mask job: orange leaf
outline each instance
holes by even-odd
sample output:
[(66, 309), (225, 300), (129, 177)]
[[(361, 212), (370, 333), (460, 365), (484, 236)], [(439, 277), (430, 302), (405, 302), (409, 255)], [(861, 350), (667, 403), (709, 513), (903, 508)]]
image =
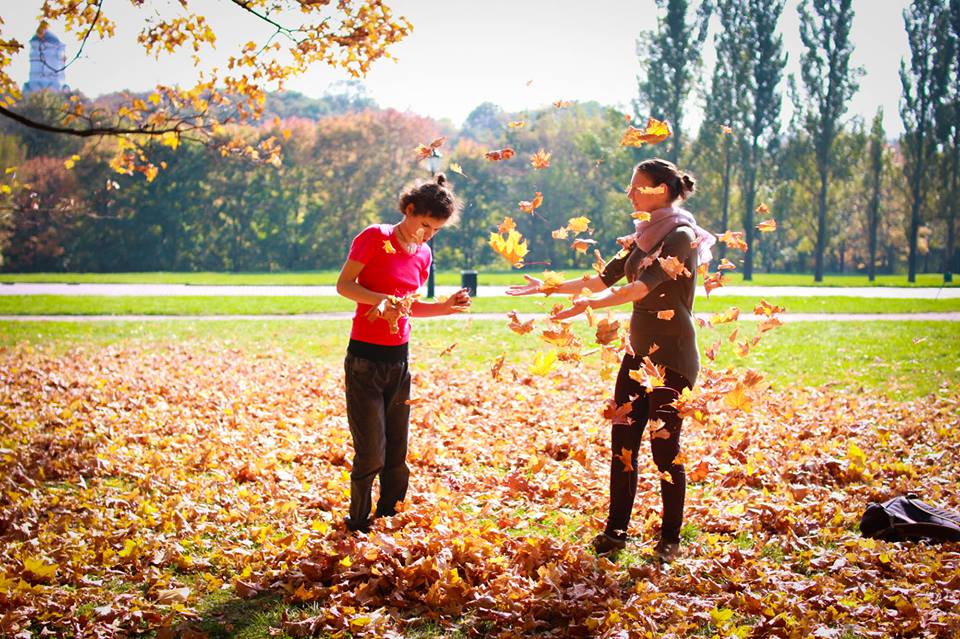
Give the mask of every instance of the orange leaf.
[(516, 120), (518, 121), (513, 121), (509, 122), (507, 126), (510, 128), (521, 128), (525, 126), (526, 122), (522, 120)]
[(697, 482), (704, 480), (709, 475), (710, 465), (706, 460), (702, 460), (694, 469), (686, 474), (687, 477), (690, 481)]
[(726, 258), (722, 258), (721, 263), (717, 266), (718, 270), (731, 270), (736, 269), (736, 265), (731, 262)]
[(530, 162), (532, 167), (537, 170), (548, 168), (550, 165), (550, 160), (551, 154), (543, 150), (545, 149), (540, 149), (530, 157)]
[(636, 370), (630, 370), (628, 374), (630, 377), (644, 386), (648, 392), (664, 385), (665, 370), (651, 361), (649, 356), (645, 356), (642, 361), (641, 367)]
[(777, 226), (775, 219), (770, 219), (761, 222), (756, 225), (756, 228), (762, 233), (771, 232), (776, 230)]
[(487, 152), (484, 157), (491, 161), (497, 161), (508, 160), (515, 155), (515, 151), (511, 148), (504, 148), (504, 149)]
[(571, 248), (579, 252), (584, 253), (592, 246), (596, 245), (596, 241), (592, 239), (588, 239), (578, 238), (571, 244)]
[(632, 464), (632, 451), (627, 448), (622, 448), (620, 454), (616, 456), (620, 460), (624, 467), (624, 472), (630, 472), (635, 470)]
[(631, 146), (638, 147), (644, 144), (656, 144), (668, 138), (672, 133), (669, 122), (656, 120), (655, 118), (649, 118), (645, 129), (641, 129), (629, 125), (620, 142), (621, 146)]
[(532, 201), (522, 201), (518, 203), (519, 208), (524, 212), (533, 214), (534, 210), (542, 205), (543, 201), (542, 193), (537, 191)]
[(668, 277), (675, 280), (680, 276), (687, 277), (691, 277), (691, 273), (677, 257), (673, 256), (669, 256), (665, 258), (658, 258), (661, 267)]
[(705, 352), (706, 357), (712, 361), (715, 360), (723, 340), (718, 339), (717, 342), (710, 347)]
[(784, 312), (785, 308), (784, 307), (772, 305), (762, 298), (754, 309), (754, 314), (770, 317), (778, 313)]
[(383, 249), (386, 254), (395, 254), (396, 250), (393, 246), (391, 240), (384, 240), (383, 243)]
[(521, 322), (516, 311), (511, 311), (507, 314), (510, 319), (510, 323), (508, 324), (508, 328), (518, 334), (523, 335), (529, 333), (533, 330), (534, 319), (531, 319), (525, 322)]
[(632, 409), (632, 402), (626, 402), (623, 404), (618, 404), (612, 399), (607, 399), (604, 404), (602, 414), (604, 418), (612, 421), (616, 424), (630, 424), (633, 420), (628, 416)]
[(769, 213), (769, 207), (764, 203), (760, 203), (755, 209), (756, 212), (761, 215)]
[(740, 309), (737, 307), (730, 307), (727, 311), (713, 315), (710, 320), (710, 324), (714, 325), (727, 323), (735, 321), (739, 318)]
[(621, 326), (621, 322), (610, 317), (599, 320), (597, 324), (596, 337), (596, 342), (601, 345), (607, 345), (616, 339)]
[(745, 234), (741, 231), (734, 232), (730, 231), (727, 231), (717, 237), (718, 241), (722, 242), (731, 248), (745, 251), (749, 248), (743, 238)]
[(675, 312), (673, 309), (668, 309), (666, 310), (662, 310), (657, 312), (657, 318), (661, 320), (666, 320), (668, 321), (674, 318)]
[(421, 160), (431, 156), (436, 148), (438, 148), (448, 139), (444, 136), (434, 140), (428, 145), (419, 144), (415, 150), (417, 157)]
[(512, 230), (516, 229), (516, 225), (511, 217), (505, 217), (502, 223), (498, 227), (498, 232), (502, 234), (504, 233), (508, 233)]
[(706, 276), (703, 282), (707, 298), (709, 296), (711, 291), (724, 285), (723, 274), (719, 272)]
[(571, 106), (574, 103), (571, 101), (558, 100), (553, 103), (553, 107), (554, 106), (559, 109), (564, 108)]

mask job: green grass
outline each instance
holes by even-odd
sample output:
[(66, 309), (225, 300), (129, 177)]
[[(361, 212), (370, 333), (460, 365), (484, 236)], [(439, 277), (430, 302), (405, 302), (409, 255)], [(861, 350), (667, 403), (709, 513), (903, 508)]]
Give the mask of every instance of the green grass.
[[(955, 387), (960, 381), (960, 323), (916, 321), (837, 322), (790, 323), (767, 333), (746, 358), (737, 357), (725, 339), (714, 367), (747, 366), (763, 372), (777, 388), (831, 383), (850, 390), (877, 391), (899, 399), (936, 393), (945, 383)], [(342, 361), (349, 331), (349, 320), (314, 321), (251, 320), (189, 321), (0, 322), (0, 347), (7, 348), (19, 343), (60, 352), (79, 345), (98, 347), (125, 341), (155, 345), (192, 341), (260, 353), (278, 350), (297, 358), (308, 358), (335, 365)], [(414, 362), (489, 367), (502, 352), (510, 364), (526, 367), (537, 351), (551, 348), (534, 334), (519, 336), (505, 327), (505, 321), (446, 321), (442, 319), (416, 320), (411, 349)], [(727, 336), (732, 325), (725, 325), (716, 330), (700, 330), (701, 348)], [(587, 351), (594, 341), (585, 322), (575, 325)], [(584, 365), (597, 367), (597, 355), (586, 356)], [(740, 323), (740, 333), (750, 335), (753, 330), (749, 323)], [(453, 352), (439, 360), (440, 353), (456, 342)]]
[[(338, 270), (320, 270), (318, 271), (266, 273), (168, 272), (123, 273), (0, 273), (0, 282), (126, 283), (219, 285), (334, 285)], [(743, 282), (741, 273), (728, 272), (728, 285), (857, 287), (870, 286), (899, 287), (939, 287), (944, 285), (943, 276), (937, 273), (918, 274), (915, 283), (909, 283), (905, 274), (881, 275), (871, 284), (865, 275), (826, 275), (822, 284), (815, 283), (811, 274), (756, 273), (752, 282)], [(543, 269), (528, 268), (523, 271), (492, 270), (478, 269), (478, 283), (482, 286), (505, 286), (523, 281), (522, 271), (535, 275), (542, 273)], [(436, 285), (448, 286), (459, 285), (461, 281), (460, 269), (436, 271)], [(960, 286), (960, 276), (946, 287)], [(573, 276), (578, 269), (560, 269)]]
[[(265, 296), (168, 296), (152, 297), (130, 296), (0, 295), (0, 315), (246, 315), (250, 314), (279, 315), (337, 312), (353, 312), (355, 304), (339, 296), (293, 297)], [(903, 313), (960, 311), (960, 299), (889, 299), (846, 297), (769, 297), (766, 301), (783, 306), (792, 313)], [(505, 313), (513, 309), (523, 313), (546, 313), (556, 304), (569, 301), (565, 296), (511, 298), (505, 297), (475, 297), (473, 304), (473, 313)], [(697, 298), (695, 311), (708, 313), (719, 312), (736, 305), (744, 312), (750, 312), (760, 298), (751, 296), (714, 296), (710, 298)], [(629, 307), (625, 306), (618, 310), (626, 311)]]

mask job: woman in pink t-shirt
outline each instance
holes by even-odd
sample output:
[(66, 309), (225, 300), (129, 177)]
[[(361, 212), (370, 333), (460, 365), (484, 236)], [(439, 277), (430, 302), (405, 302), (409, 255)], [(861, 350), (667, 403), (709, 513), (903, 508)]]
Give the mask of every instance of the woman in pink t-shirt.
[(432, 257), (427, 241), (446, 224), (455, 222), (459, 215), (460, 204), (441, 173), (433, 180), (411, 184), (400, 196), (399, 207), (404, 219), (395, 224), (370, 225), (354, 238), (346, 261), (338, 277), (337, 290), (339, 294), (356, 302), (357, 306), (344, 365), (347, 414), (355, 451), (351, 476), (351, 503), (346, 525), (351, 531), (365, 531), (369, 528), (374, 478), (380, 477), (380, 494), (374, 516), (395, 515), (396, 504), (404, 499), (408, 484), (409, 471), (406, 462), (409, 415), (410, 376), (408, 368), (408, 345), (411, 329), (408, 317), (432, 317), (467, 311), (471, 301), (464, 288), (442, 302), (424, 302), (409, 298), (426, 282)]

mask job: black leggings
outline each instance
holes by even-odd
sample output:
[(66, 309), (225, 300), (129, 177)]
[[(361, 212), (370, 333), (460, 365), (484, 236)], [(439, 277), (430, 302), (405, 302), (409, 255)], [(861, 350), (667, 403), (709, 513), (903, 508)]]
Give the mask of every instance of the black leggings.
[[(632, 424), (613, 424), (612, 429), (612, 453), (610, 483), (610, 508), (605, 533), (621, 539), (625, 538), (637, 490), (638, 474), (637, 458), (645, 427), (650, 419), (661, 421), (670, 437), (651, 439), (651, 447), (653, 459), (659, 471), (669, 473), (672, 483), (661, 479), (660, 487), (663, 506), (661, 540), (667, 543), (677, 543), (682, 525), (686, 479), (683, 465), (672, 463), (678, 454), (682, 420), (675, 407), (668, 405), (678, 397), (683, 388), (690, 387), (690, 382), (682, 375), (667, 368), (664, 385), (649, 392), (638, 382), (629, 376), (629, 371), (640, 368), (642, 359), (626, 355), (622, 363), (616, 383), (614, 398), (619, 406), (632, 400), (632, 408), (629, 414)], [(624, 448), (630, 452), (631, 470), (627, 470), (622, 457)]]

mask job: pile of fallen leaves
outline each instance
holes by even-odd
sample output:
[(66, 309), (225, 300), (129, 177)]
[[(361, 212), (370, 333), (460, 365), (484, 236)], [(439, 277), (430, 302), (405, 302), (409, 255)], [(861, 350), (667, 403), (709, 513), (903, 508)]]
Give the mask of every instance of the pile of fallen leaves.
[(855, 527), (866, 504), (913, 490), (932, 503), (959, 511), (960, 423), (957, 389), (908, 403), (829, 389), (772, 389), (724, 371), (704, 374), (700, 399), (690, 399), (682, 453), (690, 477), (682, 559), (662, 567), (651, 558), (659, 520), (659, 477), (646, 449), (637, 461), (641, 474), (630, 545), (616, 563), (594, 556), (586, 544), (602, 525), (607, 508), (609, 383), (598, 381), (596, 368), (576, 362), (539, 377), (500, 361), (495, 372), (456, 365), (456, 355), (416, 365), (410, 451), (411, 489), (401, 514), (375, 523), (369, 535), (347, 536), (340, 521), (347, 510), (352, 449), (344, 411), (342, 371), (274, 354), (256, 355), (207, 345), (83, 347), (59, 356), (22, 347), (0, 351), (0, 636), (117, 637), (152, 630), (160, 637), (203, 637), (214, 628), (229, 636), (231, 624), (210, 603), (279, 594), (289, 604), (271, 632), (296, 636), (397, 636), (426, 624), (472, 636), (525, 635), (629, 637), (955, 637), (960, 635), (960, 548), (863, 540)]

